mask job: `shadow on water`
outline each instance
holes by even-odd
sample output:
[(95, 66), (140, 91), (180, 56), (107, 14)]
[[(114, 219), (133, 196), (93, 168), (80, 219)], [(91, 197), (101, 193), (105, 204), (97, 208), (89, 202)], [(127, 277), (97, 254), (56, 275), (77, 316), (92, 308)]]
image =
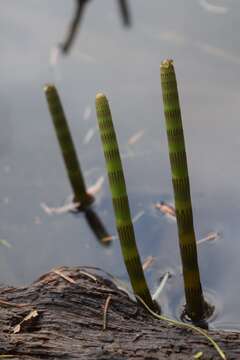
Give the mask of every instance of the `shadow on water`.
[[(169, 56), (175, 59), (181, 95), (182, 108), (193, 202), (194, 222), (197, 238), (201, 239), (211, 232), (220, 233), (219, 240), (202, 242), (199, 246), (199, 262), (204, 290), (219, 303), (219, 315), (210, 323), (213, 328), (240, 329), (239, 295), (239, 221), (240, 205), (239, 130), (238, 112), (240, 51), (238, 38), (240, 6), (238, 2), (221, 1), (221, 7), (210, 1), (185, 1), (183, 7), (180, 1), (152, 1), (151, 6), (144, 0), (131, 1), (131, 12), (134, 16), (134, 26), (126, 34), (116, 22), (116, 3), (102, 0), (88, 3), (80, 36), (76, 37), (68, 57), (60, 57), (54, 67), (49, 64), (50, 48), (65, 36), (63, 25), (72, 14), (65, 1), (40, 2), (36, 3), (3, 0), (0, 17), (2, 40), (0, 106), (1, 125), (0, 150), (0, 238), (8, 241), (13, 247), (1, 246), (0, 265), (2, 283), (20, 284), (32, 281), (42, 273), (58, 265), (88, 265), (101, 268), (122, 280), (128, 281), (125, 268), (120, 253), (107, 181), (103, 185), (90, 212), (76, 216), (72, 214), (48, 215), (41, 208), (40, 203), (57, 206), (62, 205), (70, 190), (47, 111), (41, 85), (47, 82), (56, 82), (61, 91), (77, 150), (81, 157), (87, 184), (91, 185), (100, 177), (105, 175), (105, 167), (96, 126), (94, 98), (97, 91), (103, 90), (108, 94), (111, 104), (122, 156), (134, 225), (142, 261), (148, 258), (151, 263), (145, 271), (150, 290), (154, 292), (166, 273), (170, 274), (161, 293), (161, 305), (164, 313), (175, 316), (183, 298), (183, 291), (176, 223), (173, 217), (161, 213), (154, 205), (161, 202), (172, 203), (173, 199), (161, 101), (159, 74), (160, 61)], [(104, 247), (98, 239), (112, 237), (111, 245)], [(92, 233), (88, 223), (97, 225)], [(120, 96), (124, 99), (124, 103), (119, 101)]]

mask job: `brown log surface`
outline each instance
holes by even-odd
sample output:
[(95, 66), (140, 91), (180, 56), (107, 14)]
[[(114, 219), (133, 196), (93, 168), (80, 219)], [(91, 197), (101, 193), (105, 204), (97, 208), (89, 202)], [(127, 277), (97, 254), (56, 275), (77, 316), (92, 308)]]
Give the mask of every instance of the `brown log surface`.
[[(77, 267), (73, 268), (61, 267), (60, 272), (70, 278), (64, 278), (60, 275), (52, 271), (43, 276), (31, 285), (19, 288), (6, 287), (0, 288), (0, 354), (13, 355), (12, 359), (72, 359), (105, 360), (130, 360), (192, 359), (197, 352), (202, 351), (203, 355), (200, 359), (220, 359), (216, 351), (205, 338), (189, 330), (172, 326), (151, 316), (144, 308), (134, 302), (122, 291), (108, 279), (95, 274), (96, 281), (82, 272), (83, 268)], [(214, 338), (225, 352), (228, 359), (240, 359), (240, 334), (220, 331), (211, 332), (210, 335)], [(38, 315), (28, 322), (22, 321), (33, 309), (37, 309)], [(104, 307), (109, 296), (111, 296), (106, 314), (106, 330), (103, 330)], [(16, 325), (22, 322), (20, 331), (16, 331)]]

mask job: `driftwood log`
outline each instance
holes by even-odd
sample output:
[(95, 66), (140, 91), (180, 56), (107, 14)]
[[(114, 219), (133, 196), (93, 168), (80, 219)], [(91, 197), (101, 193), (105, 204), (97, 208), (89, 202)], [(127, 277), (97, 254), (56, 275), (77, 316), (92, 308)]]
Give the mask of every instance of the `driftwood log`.
[[(120, 290), (108, 279), (98, 275), (90, 276), (88, 271), (78, 267), (74, 268), (63, 267), (48, 273), (29, 286), (19, 288), (5, 287), (0, 289), (0, 360), (5, 355), (11, 355), (11, 359), (51, 359), (128, 360), (193, 359), (196, 353), (204, 352), (200, 359), (219, 359), (217, 352), (205, 338), (189, 330), (172, 326), (151, 316), (146, 309), (132, 301), (127, 294)], [(227, 359), (240, 359), (240, 334), (225, 332), (209, 332), (226, 353)]]

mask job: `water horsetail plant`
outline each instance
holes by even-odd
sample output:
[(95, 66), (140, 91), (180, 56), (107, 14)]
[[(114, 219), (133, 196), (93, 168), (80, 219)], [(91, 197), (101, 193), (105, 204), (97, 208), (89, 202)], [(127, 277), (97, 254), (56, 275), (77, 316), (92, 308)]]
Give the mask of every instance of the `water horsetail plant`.
[(116, 136), (112, 120), (111, 112), (109, 106), (107, 98), (104, 94), (99, 93), (96, 97), (96, 110), (101, 138), (106, 164), (115, 215), (115, 219), (123, 256), (133, 289), (134, 293), (142, 298), (152, 310), (155, 306), (151, 297), (144, 275), (140, 258), (136, 244), (134, 230), (131, 217), (123, 170), (119, 150)]
[(176, 80), (174, 68), (172, 60), (166, 60), (161, 63), (160, 69), (163, 100), (167, 134), (172, 176), (172, 180), (174, 193), (177, 223), (180, 248), (182, 262), (186, 302), (186, 314), (195, 322), (203, 320), (207, 315), (209, 307), (204, 300), (200, 278), (197, 255), (197, 250), (196, 241), (193, 223), (193, 219), (189, 179), (188, 174), (187, 161), (184, 137), (179, 100)]
[(54, 85), (50, 84), (44, 86), (44, 89), (49, 109), (52, 119), (64, 161), (68, 176), (74, 195), (74, 202), (80, 203), (79, 210), (83, 210), (94, 201), (92, 195), (87, 193), (85, 184), (83, 176), (79, 162), (76, 153), (71, 135), (61, 102), (58, 94), (57, 90)]

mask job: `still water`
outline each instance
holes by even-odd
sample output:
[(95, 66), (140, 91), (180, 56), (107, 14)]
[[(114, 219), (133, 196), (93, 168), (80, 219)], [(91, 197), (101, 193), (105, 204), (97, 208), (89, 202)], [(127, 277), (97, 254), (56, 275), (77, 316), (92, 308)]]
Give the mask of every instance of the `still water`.
[(211, 323), (212, 328), (240, 329), (240, 312), (239, 308), (240, 288), (239, 276), (240, 190), (240, 136), (239, 108), (240, 90), (240, 48), (239, 41), (240, 3), (236, 0), (183, 0), (159, 1), (131, 0), (130, 5), (132, 24), (130, 28), (123, 27), (116, 2), (112, 0), (90, 1), (86, 8), (80, 32), (68, 56), (54, 57), (54, 48), (64, 38), (73, 10), (74, 3), (61, 0), (43, 1), (18, 0), (2, 0), (0, 16), (0, 42), (1, 46), (0, 69), (0, 115), (1, 119), (0, 144), (0, 239), (6, 239), (12, 247), (0, 246), (0, 282), (18, 284), (29, 283), (48, 270), (59, 265), (89, 265), (102, 268), (122, 280), (127, 281), (126, 271), (121, 257), (118, 239), (114, 237), (111, 246), (103, 247), (90, 230), (83, 214), (48, 215), (42, 208), (43, 203), (54, 207), (63, 205), (71, 192), (47, 108), (42, 88), (47, 81), (56, 83), (61, 95), (87, 182), (90, 187), (102, 176), (105, 180), (93, 207), (110, 235), (116, 236), (112, 207), (94, 109), (95, 94), (100, 90), (108, 95), (122, 155), (132, 215), (135, 220), (136, 235), (142, 259), (154, 255), (155, 261), (145, 273), (152, 291), (156, 289), (162, 276), (168, 271), (172, 274), (160, 297), (165, 313), (175, 316), (183, 297), (183, 288), (175, 220), (162, 214), (153, 205), (161, 200), (172, 203), (173, 199), (159, 77), (160, 60), (174, 58), (179, 85), (188, 157), (196, 234), (199, 240), (212, 231), (219, 233), (219, 240), (199, 244), (199, 259), (203, 286), (217, 304), (218, 313)]

